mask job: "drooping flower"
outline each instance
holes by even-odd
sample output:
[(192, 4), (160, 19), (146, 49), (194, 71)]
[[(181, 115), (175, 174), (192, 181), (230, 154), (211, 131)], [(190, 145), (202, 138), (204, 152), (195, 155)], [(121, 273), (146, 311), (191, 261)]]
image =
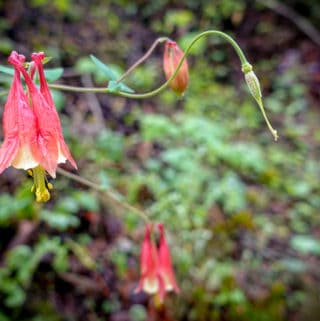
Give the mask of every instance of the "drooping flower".
[[(165, 44), (164, 54), (163, 59), (163, 66), (165, 74), (167, 80), (173, 75), (183, 55), (183, 51), (179, 47), (175, 41), (167, 40)], [(175, 78), (170, 82), (169, 86), (178, 94), (182, 95), (185, 91), (188, 85), (189, 73), (188, 68), (188, 64), (185, 58)]]
[(36, 118), (37, 126), (37, 143), (34, 147), (34, 149), (40, 152), (40, 165), (54, 178), (56, 174), (57, 165), (64, 162), (68, 159), (75, 169), (77, 167), (64, 141), (59, 117), (56, 110), (47, 84), (45, 78), (43, 70), (42, 61), (44, 55), (42, 54), (33, 54), (32, 57), (39, 73), (40, 83), (40, 91), (32, 80), (31, 77), (23, 67), (20, 70), (23, 75), (27, 85), (29, 96), (30, 94), (32, 108)]
[(33, 111), (29, 105), (27, 96), (24, 91), (21, 83), (20, 72), (16, 65), (22, 65), (25, 59), (23, 56), (13, 51), (8, 60), (8, 61), (15, 66), (13, 79), (4, 108), (3, 121), (4, 141), (0, 149), (0, 175), (8, 166), (13, 166), (17, 168), (26, 170), (37, 166), (39, 158), (37, 152), (35, 155), (33, 146), (36, 144), (36, 121)]
[(179, 294), (179, 289), (176, 283), (173, 270), (168, 246), (165, 239), (163, 224), (159, 224), (158, 227), (160, 235), (160, 243), (158, 248), (150, 236), (153, 230), (153, 225), (147, 224), (145, 232), (145, 237), (142, 246), (140, 259), (141, 271), (141, 275), (138, 287), (135, 291), (137, 292), (142, 290), (150, 294), (157, 294), (161, 303), (164, 299), (166, 291), (174, 291)]
[(140, 258), (140, 263), (141, 275), (140, 280), (138, 286), (135, 291), (138, 292), (142, 290), (150, 294), (159, 293), (162, 298), (164, 295), (164, 283), (159, 273), (158, 256), (157, 249), (155, 243), (151, 239), (151, 232), (154, 226), (147, 224), (145, 230), (145, 236), (142, 244)]
[(180, 291), (179, 287), (178, 287), (175, 279), (174, 272), (172, 266), (169, 248), (165, 238), (164, 229), (164, 228), (163, 224), (158, 224), (158, 228), (160, 235), (160, 241), (158, 255), (159, 264), (159, 268), (160, 274), (165, 284), (165, 290), (168, 291), (174, 291), (177, 293), (181, 292)]
[[(59, 117), (54, 106), (50, 91), (46, 82), (43, 70), (42, 61), (44, 57), (44, 53), (35, 54), (34, 64), (39, 73), (40, 83), (40, 91), (37, 87), (23, 65), (24, 57), (13, 51), (8, 60), (14, 66), (15, 72), (12, 85), (8, 97), (3, 118), (5, 139), (0, 151), (0, 173), (6, 168), (11, 165), (18, 168), (28, 169), (34, 180), (34, 184), (32, 188), (36, 196), (36, 201), (41, 202), (47, 202), (50, 198), (49, 190), (53, 187), (46, 179), (46, 170), (53, 178), (55, 176), (58, 163), (66, 162), (67, 158), (76, 169), (77, 167), (64, 141), (61, 128)], [(20, 78), (20, 74), (23, 74), (27, 87), (27, 92), (25, 93), (21, 84)], [(31, 68), (31, 75), (35, 73), (35, 68)]]

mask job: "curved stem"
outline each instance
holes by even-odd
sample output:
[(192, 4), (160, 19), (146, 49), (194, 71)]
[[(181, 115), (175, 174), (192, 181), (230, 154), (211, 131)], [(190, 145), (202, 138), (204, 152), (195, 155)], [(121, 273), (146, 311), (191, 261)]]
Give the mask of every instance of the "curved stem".
[(151, 54), (158, 44), (163, 42), (169, 39), (168, 37), (158, 37), (153, 43), (147, 52), (123, 74), (117, 81), (117, 83), (119, 83), (129, 75), (135, 68), (146, 60)]
[[(156, 89), (152, 91), (145, 93), (139, 94), (123, 92), (124, 91), (111, 91), (107, 88), (87, 88), (75, 87), (60, 85), (51, 85), (51, 88), (74, 91), (85, 92), (89, 92), (112, 93), (124, 97), (128, 98), (139, 99), (149, 98), (158, 94), (164, 90), (176, 76), (180, 69), (184, 60), (187, 56), (193, 45), (199, 40), (203, 37), (211, 35), (216, 35), (221, 37), (229, 43), (233, 48), (236, 52), (240, 60), (242, 66), (242, 70), (245, 75), (251, 71), (252, 71), (252, 67), (247, 60), (243, 52), (239, 46), (234, 39), (225, 33), (217, 30), (208, 30), (197, 35), (191, 42), (185, 51), (178, 64), (174, 72), (171, 76), (166, 82)], [(158, 38), (151, 47), (148, 52), (121, 77), (118, 81), (119, 82), (123, 79), (134, 69), (143, 61), (147, 58), (158, 42), (159, 41), (164, 41), (166, 38)], [(274, 137), (276, 141), (278, 137), (277, 133), (272, 127), (266, 116), (263, 106), (263, 104), (258, 101), (259, 106), (270, 130)], [(255, 95), (253, 94), (256, 100)]]
[(119, 200), (119, 198), (116, 193), (106, 189), (103, 185), (97, 184), (89, 180), (77, 175), (64, 170), (61, 168), (57, 168), (57, 172), (62, 175), (66, 177), (91, 188), (98, 191), (106, 196), (110, 201), (119, 206), (129, 211), (134, 213), (144, 220), (147, 223), (151, 223), (151, 221), (145, 212), (133, 206), (126, 202)]
[(185, 51), (175, 71), (172, 75), (166, 82), (156, 89), (152, 91), (145, 93), (139, 94), (135, 94), (124, 92), (112, 92), (107, 88), (86, 88), (70, 86), (63, 85), (59, 85), (51, 84), (50, 87), (52, 88), (69, 91), (85, 92), (108, 93), (112, 93), (124, 97), (136, 99), (142, 99), (151, 97), (156, 95), (164, 90), (175, 77), (179, 71), (182, 64), (184, 60), (195, 43), (203, 37), (210, 35), (216, 35), (221, 37), (229, 43), (233, 47), (237, 54), (239, 58), (242, 65), (247, 64), (248, 62), (243, 52), (237, 43), (230, 36), (223, 32), (215, 30), (208, 30), (197, 35), (191, 42)]
[(247, 64), (248, 62), (243, 52), (237, 43), (228, 35), (223, 32), (215, 30), (210, 30), (201, 33), (193, 39), (185, 51), (178, 64), (175, 71), (169, 79), (162, 85), (156, 89), (150, 92), (142, 94), (133, 94), (122, 92), (118, 92), (117, 94), (124, 97), (131, 98), (148, 98), (156, 95), (164, 90), (175, 77), (179, 71), (182, 64), (194, 44), (203, 37), (210, 35), (217, 35), (225, 39), (235, 50), (239, 58), (242, 65)]
[(277, 141), (279, 137), (278, 136), (277, 130), (274, 129), (269, 121), (269, 120), (265, 112), (264, 107), (261, 99), (259, 103), (258, 101), (258, 105), (268, 127), (273, 136), (275, 141)]

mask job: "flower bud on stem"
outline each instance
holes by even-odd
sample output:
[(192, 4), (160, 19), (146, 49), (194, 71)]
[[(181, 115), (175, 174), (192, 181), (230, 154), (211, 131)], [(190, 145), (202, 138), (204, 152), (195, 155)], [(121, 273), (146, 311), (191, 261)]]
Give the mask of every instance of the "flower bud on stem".
[[(163, 66), (165, 74), (167, 80), (171, 78), (172, 74), (176, 72), (175, 71), (183, 55), (183, 51), (179, 47), (175, 41), (167, 40), (165, 43), (165, 47), (163, 59)], [(179, 96), (183, 95), (188, 85), (189, 74), (188, 69), (188, 64), (186, 59), (184, 59), (179, 71), (169, 84), (169, 87), (175, 91)]]

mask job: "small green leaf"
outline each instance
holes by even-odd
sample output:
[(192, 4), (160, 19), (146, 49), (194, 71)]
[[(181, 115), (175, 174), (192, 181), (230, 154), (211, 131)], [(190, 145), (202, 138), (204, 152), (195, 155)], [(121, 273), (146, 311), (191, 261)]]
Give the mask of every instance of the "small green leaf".
[(108, 84), (108, 88), (110, 92), (117, 92), (121, 91), (123, 92), (134, 93), (134, 90), (133, 90), (122, 83), (118, 83), (117, 81), (111, 80), (110, 80)]
[(58, 68), (47, 69), (43, 72), (45, 73), (46, 80), (50, 82), (57, 80), (62, 76), (64, 69), (60, 67)]
[(120, 90), (120, 84), (113, 80), (110, 80), (108, 83), (108, 88), (110, 92), (119, 92)]
[(90, 55), (90, 57), (97, 67), (107, 75), (110, 80), (112, 80), (116, 81), (117, 77), (117, 75), (112, 71), (110, 67), (109, 67), (93, 55)]
[(42, 63), (43, 65), (47, 63), (52, 60), (52, 57), (45, 57), (42, 61)]
[(0, 65), (0, 72), (4, 73), (8, 75), (13, 76), (14, 74), (14, 69), (12, 68), (7, 67), (3, 66)]
[(134, 93), (135, 91), (129, 87), (122, 83), (119, 83), (120, 87), (119, 87), (121, 91), (129, 93)]
[(108, 78), (110, 80), (108, 84), (108, 88), (110, 92), (117, 92), (121, 91), (130, 93), (134, 93), (134, 90), (133, 90), (124, 84), (123, 83), (119, 83), (117, 82), (118, 74), (113, 71), (110, 67), (105, 64), (93, 55), (90, 55), (90, 57), (94, 63)]

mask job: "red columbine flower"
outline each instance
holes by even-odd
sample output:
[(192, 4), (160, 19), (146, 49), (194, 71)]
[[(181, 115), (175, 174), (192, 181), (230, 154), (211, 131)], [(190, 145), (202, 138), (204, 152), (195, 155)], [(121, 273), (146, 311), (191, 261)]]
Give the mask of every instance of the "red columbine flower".
[(180, 291), (175, 279), (174, 272), (172, 266), (169, 248), (166, 241), (164, 232), (164, 228), (163, 224), (158, 224), (158, 228), (160, 235), (160, 241), (158, 254), (159, 264), (159, 268), (160, 274), (165, 284), (165, 290), (168, 291), (174, 291), (177, 293), (181, 292)]
[(140, 258), (141, 270), (141, 275), (138, 287), (135, 291), (137, 292), (143, 290), (149, 294), (153, 294), (157, 293), (161, 302), (162, 302), (165, 296), (165, 292), (173, 290), (178, 294), (179, 289), (176, 283), (170, 257), (169, 249), (165, 239), (163, 224), (159, 224), (158, 227), (160, 235), (160, 244), (159, 249), (151, 238), (151, 233), (153, 228), (151, 224), (146, 226), (145, 237), (142, 245)]
[(33, 147), (36, 143), (36, 123), (34, 114), (32, 110), (29, 106), (28, 99), (22, 87), (20, 76), (20, 72), (15, 65), (20, 64), (22, 65), (24, 61), (24, 56), (20, 55), (16, 52), (12, 52), (9, 58), (9, 62), (15, 66), (13, 79), (4, 108), (3, 121), (4, 141), (0, 149), (0, 175), (8, 166), (13, 166), (19, 169), (27, 169), (32, 168), (38, 165), (38, 157), (33, 152)]
[[(165, 47), (163, 59), (163, 66), (167, 81), (171, 76), (172, 76), (178, 65), (183, 55), (183, 51), (179, 47), (176, 42), (170, 40), (166, 40)], [(174, 79), (170, 82), (169, 86), (177, 93), (182, 96), (188, 85), (189, 74), (188, 69), (188, 64), (186, 59), (184, 59), (183, 63)]]
[(21, 71), (24, 76), (32, 102), (32, 108), (37, 119), (38, 131), (37, 145), (36, 147), (40, 152), (40, 164), (53, 178), (55, 176), (57, 165), (64, 162), (68, 159), (75, 169), (77, 168), (76, 164), (71, 155), (69, 150), (64, 141), (59, 117), (55, 108), (52, 97), (45, 79), (42, 62), (44, 55), (43, 53), (33, 53), (32, 58), (38, 71), (40, 80), (40, 90), (36, 87), (31, 78), (23, 67)]
[[(12, 52), (9, 58), (9, 62), (14, 66), (15, 70), (19, 77), (15, 76), (11, 91), (18, 92), (20, 97), (13, 94), (8, 96), (7, 105), (11, 105), (15, 106), (15, 112), (10, 115), (19, 125), (16, 130), (20, 136), (25, 135), (28, 139), (28, 143), (23, 150), (25, 156), (22, 160), (28, 159), (29, 163), (25, 161), (17, 168), (30, 169), (34, 180), (33, 190), (35, 190), (36, 200), (40, 202), (46, 202), (51, 198), (48, 189), (52, 189), (52, 184), (46, 182), (45, 170), (53, 177), (55, 177), (57, 164), (64, 162), (68, 159), (75, 168), (77, 167), (64, 141), (62, 133), (60, 121), (53, 102), (43, 71), (42, 60), (44, 57), (44, 53), (33, 54), (33, 60), (39, 73), (40, 83), (40, 91), (32, 81), (32, 77), (28, 74), (23, 65), (23, 60), (16, 52)], [(6, 157), (0, 154), (0, 171), (11, 165), (15, 166), (15, 162), (6, 161)], [(20, 73), (22, 73), (27, 85), (28, 100), (23, 90), (20, 81)], [(6, 117), (4, 117), (4, 121), (9, 125), (4, 125), (5, 136), (10, 138), (7, 128), (10, 127)], [(26, 133), (29, 129), (31, 133)], [(6, 141), (3, 146), (7, 146)], [(32, 74), (34, 73), (35, 69), (33, 69)], [(15, 89), (17, 86), (20, 90)], [(12, 159), (17, 156), (13, 155)], [(20, 115), (19, 119), (16, 115)], [(18, 85), (19, 80), (20, 88)], [(33, 122), (30, 121), (31, 117)]]
[(154, 226), (150, 225), (146, 225), (145, 231), (145, 235), (141, 250), (140, 259), (141, 271), (141, 275), (140, 279), (139, 284), (135, 291), (137, 292), (143, 290), (148, 293), (151, 294), (159, 293), (162, 298), (165, 292), (164, 283), (159, 273), (158, 255), (157, 250), (155, 243), (151, 239), (151, 232)]

